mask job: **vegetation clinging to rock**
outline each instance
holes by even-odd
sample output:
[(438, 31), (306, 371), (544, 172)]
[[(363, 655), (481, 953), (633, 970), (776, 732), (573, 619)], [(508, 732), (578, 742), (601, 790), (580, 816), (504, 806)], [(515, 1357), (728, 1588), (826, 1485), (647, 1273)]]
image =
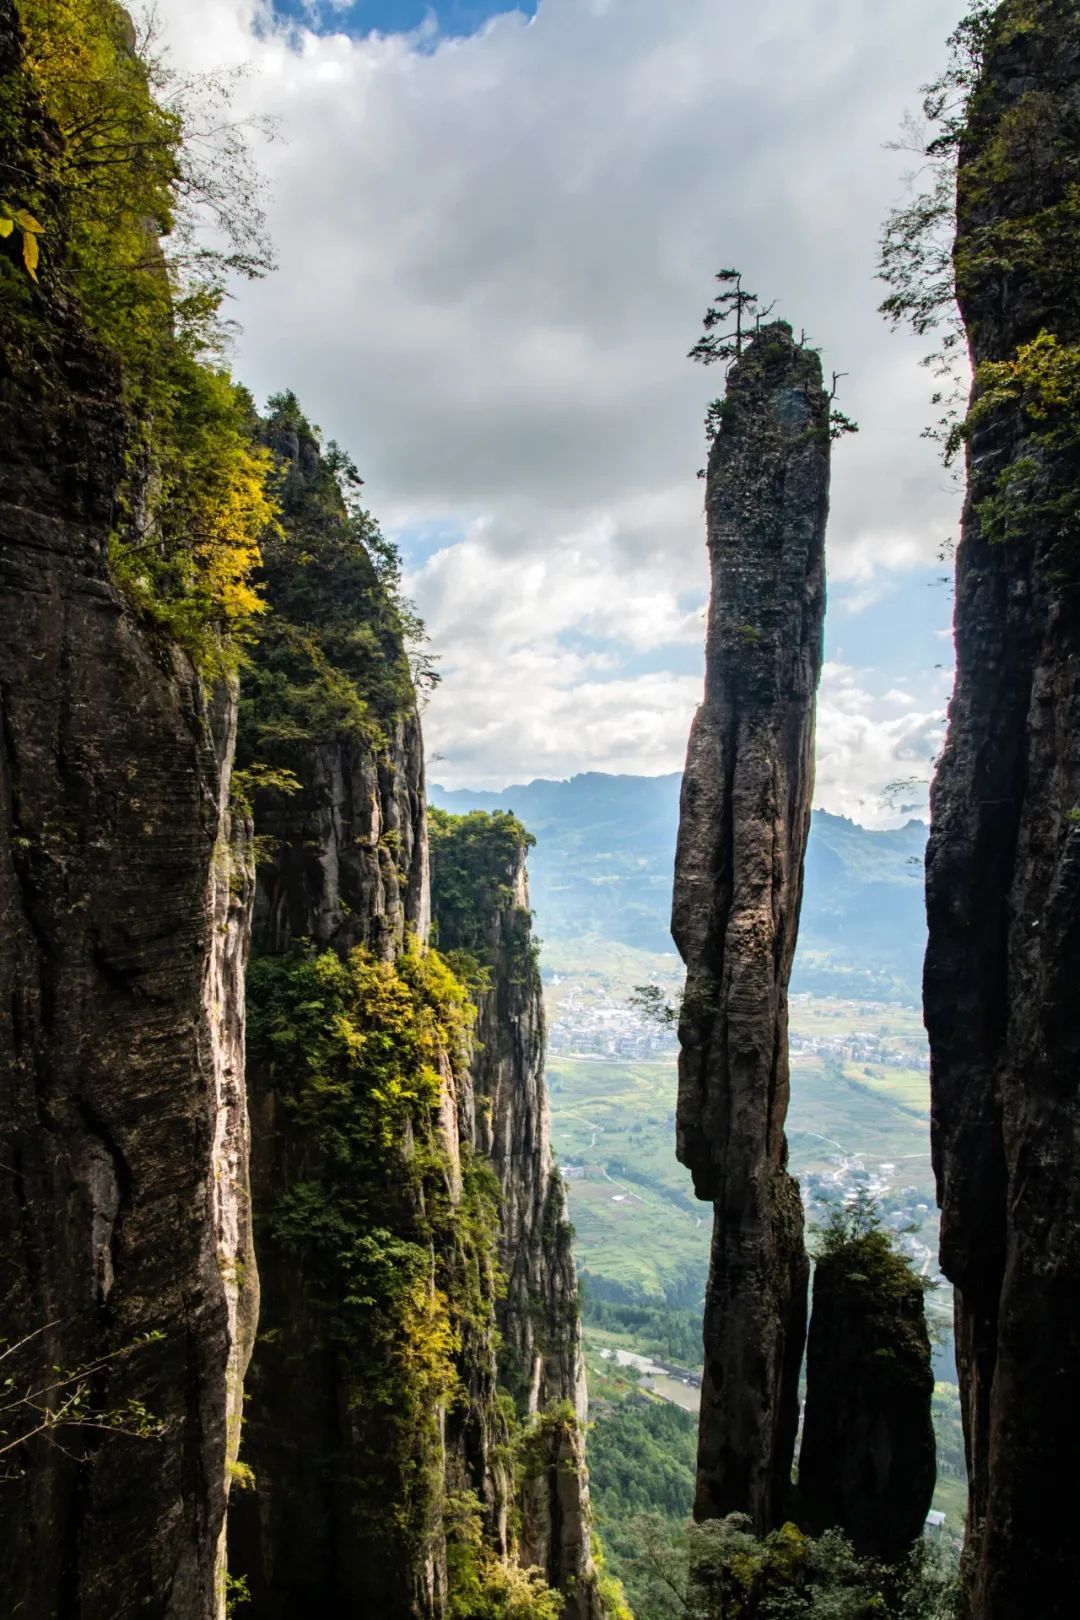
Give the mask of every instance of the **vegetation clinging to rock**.
[[(535, 844), (535, 838), (510, 811), (475, 811), (460, 816), (431, 806), (428, 813), (432, 860), (433, 909), (438, 919), (439, 944), (444, 951), (465, 953), (486, 966), (491, 956), (488, 935), (493, 917), (516, 906), (514, 883), (526, 851)], [(517, 905), (522, 914), (517, 938), (523, 953), (536, 951), (529, 939), (530, 913)]]
[[(1023, 0), (974, 0), (950, 39), (950, 59), (943, 73), (923, 90), (923, 124), (908, 123), (904, 143), (924, 161), (925, 184), (888, 217), (882, 241), (880, 274), (891, 289), (881, 308), (893, 324), (909, 324), (919, 335), (937, 334), (940, 346), (924, 361), (940, 381), (932, 401), (943, 413), (927, 434), (940, 440), (947, 463), (975, 435), (1004, 426), (1024, 441), (1026, 453), (1009, 461), (977, 507), (984, 534), (991, 542), (1015, 538), (1035, 520), (1070, 544), (1080, 536), (1080, 427), (1080, 346), (1077, 342), (1078, 302), (1073, 248), (1080, 225), (1080, 104), (1033, 84), (1014, 102), (1000, 104), (980, 75), (988, 48), (1007, 49), (1012, 41), (1064, 28), (1080, 40), (1074, 7), (1038, 8)], [(966, 335), (980, 345), (985, 318), (965, 330), (959, 309), (999, 307), (1006, 286), (1027, 332), (1012, 354), (978, 363), (969, 408), (964, 413)], [(962, 236), (953, 246), (958, 216)]]
[[(24, 0), (18, 8), (27, 46), (22, 70), (5, 80), (0, 115), (5, 144), (16, 156), (0, 165), (0, 215), (34, 222), (32, 264), (14, 230), (0, 246), (0, 296), (7, 362), (25, 390), (43, 373), (47, 327), (43, 304), (78, 313), (117, 361), (128, 432), (127, 467), (110, 555), (117, 578), (137, 606), (179, 638), (211, 674), (231, 667), (262, 605), (252, 585), (261, 539), (276, 523), (269, 455), (256, 442), (252, 401), (219, 363), (222, 333), (218, 315), (227, 273), (260, 274), (269, 264), (257, 183), (241, 131), (228, 119), (228, 80), (178, 80), (113, 0)], [(35, 115), (48, 121), (50, 138), (33, 142), (20, 138)], [(214, 249), (199, 238), (204, 222), (225, 236), (225, 248)]]
[(260, 1220), (283, 1252), (296, 1258), (319, 1305), (319, 1321), (343, 1365), (350, 1424), (366, 1458), (364, 1479), (355, 1496), (356, 1510), (378, 1520), (392, 1502), (394, 1521), (409, 1545), (423, 1535), (438, 1493), (439, 1411), (458, 1389), (457, 1352), (479, 1308), (496, 1287), (491, 1178), (464, 1174), (460, 1207), (453, 1195), (453, 1171), (438, 1124), (443, 1064), (462, 1049), (472, 1015), (466, 992), (436, 953), (411, 944), (395, 963), (381, 962), (360, 947), (345, 962), (332, 953), (256, 960), (249, 976), (250, 1047), (254, 1061), (264, 1066), (296, 1145), (301, 1168)]

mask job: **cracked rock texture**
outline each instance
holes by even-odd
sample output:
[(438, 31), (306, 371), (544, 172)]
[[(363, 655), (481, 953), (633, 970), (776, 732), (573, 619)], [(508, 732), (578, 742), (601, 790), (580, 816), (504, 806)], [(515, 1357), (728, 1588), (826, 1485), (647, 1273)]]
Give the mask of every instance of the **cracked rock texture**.
[[(22, 1392), (96, 1363), (91, 1400), (100, 1411), (139, 1401), (165, 1428), (154, 1440), (67, 1429), (6, 1454), (0, 1496), (0, 1612), (34, 1620), (212, 1619), (221, 1613), (221, 1543), (239, 1390), (249, 1346), (254, 1282), (247, 1208), (242, 979), (250, 895), (243, 826), (233, 831), (226, 803), (235, 729), (235, 693), (207, 693), (185, 656), (135, 620), (111, 584), (105, 551), (123, 471), (126, 434), (115, 367), (47, 291), (41, 298), (36, 376), (4, 388), (0, 408), (0, 1124), (0, 1339), (25, 1342), (3, 1365)], [(16, 71), (19, 50), (10, 0), (0, 0), (0, 73)], [(55, 1408), (63, 1391), (41, 1398)]]
[[(1080, 1448), (1080, 1152), (1080, 1024), (1075, 1016), (1080, 950), (1080, 584), (1075, 536), (1048, 509), (1075, 496), (1075, 462), (1047, 461), (1020, 414), (1003, 407), (981, 420), (968, 447), (969, 484), (958, 551), (955, 620), (957, 674), (946, 744), (933, 784), (927, 867), (928, 947), (923, 995), (931, 1049), (932, 1143), (942, 1213), (941, 1264), (955, 1288), (956, 1339), (970, 1478), (966, 1572), (970, 1615), (989, 1620), (1072, 1615), (1080, 1582), (1075, 1460)], [(1003, 5), (993, 27), (961, 154), (956, 255), (961, 308), (975, 362), (1007, 358), (1046, 327), (1068, 344), (1080, 342), (1080, 302), (1072, 259), (1050, 251), (1007, 265), (984, 248), (1038, 211), (1067, 207), (1080, 156), (1080, 21), (1073, 3)], [(1011, 538), (989, 541), (978, 511), (1002, 472), (1024, 461), (1034, 470), (1028, 506)]]
[[(602, 1615), (591, 1551), (591, 1516), (583, 1433), (588, 1407), (580, 1331), (578, 1288), (564, 1183), (555, 1166), (550, 1143), (550, 1106), (544, 1073), (545, 1033), (542, 985), (533, 953), (525, 849), (496, 874), (502, 898), (484, 921), (490, 987), (477, 995), (478, 1013), (463, 1134), (491, 1162), (502, 1188), (499, 1234), (500, 1261), (506, 1277), (506, 1294), (497, 1304), (500, 1384), (513, 1395), (519, 1418), (534, 1424), (519, 1494), (521, 1512), (520, 1563), (542, 1569), (550, 1585), (566, 1594), (565, 1620), (596, 1620)], [(433, 857), (433, 910), (441, 949), (457, 948), (452, 922), (439, 908), (439, 855)]]
[(788, 1172), (784, 1124), (788, 1104), (787, 987), (796, 939), (813, 779), (814, 700), (821, 667), (825, 586), (824, 545), (829, 479), (828, 403), (817, 355), (795, 343), (787, 323), (773, 323), (756, 334), (730, 370), (721, 426), (709, 455), (706, 497), (711, 583), (704, 700), (693, 723), (682, 790), (672, 930), (688, 971), (680, 1024), (677, 1154), (693, 1175), (695, 1193), (714, 1204), (714, 1230), (705, 1310), (703, 1379), (695, 1517), (702, 1519), (746, 1512), (759, 1534), (785, 1518), (798, 1416), (798, 1377), (805, 1336), (807, 1269), (799, 1188)]

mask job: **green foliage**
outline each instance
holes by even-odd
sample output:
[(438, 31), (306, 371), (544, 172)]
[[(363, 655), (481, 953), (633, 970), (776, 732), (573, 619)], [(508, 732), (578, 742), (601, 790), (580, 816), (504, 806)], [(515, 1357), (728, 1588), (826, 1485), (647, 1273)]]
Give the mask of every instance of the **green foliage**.
[(644, 1355), (690, 1369), (700, 1366), (702, 1355), (702, 1323), (700, 1309), (681, 1308), (670, 1304), (659, 1306), (643, 1303), (618, 1302), (598, 1298), (587, 1287), (583, 1297), (583, 1320), (589, 1325), (631, 1336), (635, 1347)]
[(294, 771), (260, 764), (252, 764), (244, 768), (233, 769), (230, 781), (230, 787), (233, 806), (239, 813), (251, 815), (255, 794), (260, 791), (272, 792), (287, 797), (295, 795), (303, 787), (301, 782)]
[(670, 1028), (678, 1024), (681, 1001), (681, 996), (674, 1002), (669, 1002), (660, 986), (652, 983), (634, 985), (629, 1000), (629, 1005), (635, 1008), (645, 1019), (663, 1029)]
[(522, 1568), (497, 1558), (484, 1543), (482, 1508), (474, 1492), (461, 1492), (448, 1496), (444, 1516), (447, 1535), (448, 1620), (559, 1620), (564, 1608), (564, 1599), (547, 1585), (540, 1570)]
[(467, 953), (483, 966), (491, 964), (490, 930), (496, 917), (502, 918), (501, 942), (526, 968), (535, 961), (535, 949), (529, 940), (531, 913), (516, 905), (514, 880), (527, 850), (535, 844), (535, 840), (511, 811), (473, 812), (459, 816), (430, 806), (429, 827), (432, 867), (432, 903), (438, 941), (442, 950)]
[(277, 511), (270, 485), (272, 463), (268, 452), (254, 442), (255, 419), (248, 396), (225, 375), (172, 345), (164, 347), (152, 383), (155, 399), (142, 448), (145, 464), (153, 467), (154, 503), (145, 519), (135, 497), (143, 492), (137, 479), (127, 509), (127, 522), (113, 534), (109, 549), (114, 574), (133, 602), (180, 640), (209, 675), (236, 668), (240, 649), (251, 640), (254, 621), (266, 608), (251, 582), (261, 559), (260, 542), (276, 533)]
[(811, 1539), (790, 1523), (760, 1539), (753, 1536), (749, 1520), (738, 1514), (710, 1521), (670, 1538), (662, 1521), (653, 1516), (636, 1521), (640, 1588), (639, 1611), (651, 1620), (954, 1620), (956, 1610), (956, 1575), (947, 1550), (918, 1546), (905, 1566), (895, 1571), (858, 1558), (848, 1541), (836, 1530)]
[(633, 1608), (648, 1617), (648, 1583), (640, 1579), (638, 1516), (650, 1512), (663, 1526), (665, 1537), (678, 1537), (689, 1517), (693, 1500), (698, 1428), (693, 1415), (672, 1404), (640, 1395), (631, 1395), (622, 1400), (598, 1403), (593, 1410), (588, 1445), (591, 1496), (613, 1571), (624, 1582)]
[(980, 74), (996, 5), (992, 0), (972, 0), (967, 13), (949, 38), (949, 62), (937, 79), (922, 87), (922, 122), (909, 118), (896, 148), (912, 152), (919, 159), (918, 188), (912, 176), (908, 201), (889, 212), (881, 238), (878, 273), (890, 290), (880, 308), (893, 327), (909, 324), (918, 336), (934, 336), (939, 344), (922, 362), (938, 382), (931, 403), (943, 413), (923, 434), (940, 442), (947, 464), (958, 449), (957, 429), (966, 385), (964, 329), (957, 310), (953, 256), (958, 151), (967, 127), (970, 100)]
[[(727, 268), (716, 273), (715, 278), (721, 289), (707, 309), (703, 318), (703, 333), (688, 353), (688, 358), (706, 365), (722, 362), (726, 365), (740, 355), (751, 321), (756, 329), (773, 308), (772, 304), (763, 309), (758, 296), (742, 287), (742, 272), (732, 268)], [(717, 327), (726, 326), (735, 323), (730, 331), (718, 332)]]
[[(1080, 350), (1066, 334), (1075, 331), (1077, 311), (1075, 253), (1080, 234), (1080, 121), (1074, 101), (1033, 84), (1010, 105), (998, 108), (994, 85), (982, 76), (988, 52), (1054, 27), (1028, 0), (974, 1), (949, 40), (950, 58), (942, 75), (923, 90), (923, 125), (908, 124), (904, 143), (923, 160), (921, 188), (886, 221), (879, 269), (891, 290), (881, 308), (893, 324), (908, 323), (919, 335), (937, 334), (941, 344), (925, 361), (941, 384), (932, 401), (944, 411), (927, 433), (941, 442), (946, 463), (983, 427), (1006, 421), (1027, 451), (1001, 470), (977, 508), (984, 535), (991, 541), (1011, 540), (1037, 527), (1056, 540), (1075, 540), (1078, 531), (1080, 444), (1076, 410), (1080, 384)], [(956, 299), (971, 313), (973, 337), (978, 335), (980, 308), (997, 308), (1006, 285), (1034, 325), (1012, 355), (977, 366), (971, 409), (963, 415), (965, 334)]]
[(964, 438), (970, 438), (987, 419), (1003, 415), (1016, 421), (1023, 432), (1028, 453), (1013, 460), (997, 475), (992, 493), (977, 505), (983, 535), (993, 543), (1019, 538), (1034, 525), (1047, 530), (1059, 540), (1076, 541), (1080, 536), (1080, 345), (1063, 344), (1056, 335), (1044, 330), (1030, 343), (1019, 345), (1014, 359), (980, 364), (976, 372), (977, 396), (963, 426)]
[(819, 1276), (829, 1273), (848, 1290), (854, 1290), (872, 1325), (873, 1340), (883, 1347), (876, 1352), (878, 1370), (898, 1362), (901, 1350), (911, 1351), (919, 1364), (928, 1353), (921, 1309), (913, 1309), (920, 1296), (937, 1285), (917, 1272), (909, 1257), (899, 1250), (893, 1233), (883, 1228), (872, 1196), (861, 1186), (851, 1204), (833, 1206), (825, 1223), (816, 1228), (817, 1244), (815, 1258)]
[(256, 1486), (256, 1477), (253, 1470), (247, 1463), (236, 1460), (226, 1462), (226, 1472), (233, 1485), (240, 1490), (253, 1490)]
[[(688, 353), (688, 358), (706, 365), (721, 362), (726, 368), (741, 355), (749, 334), (758, 332), (775, 307), (775, 301), (762, 308), (758, 295), (742, 288), (742, 272), (729, 267), (715, 274), (721, 289), (703, 316), (703, 333)], [(738, 413), (730, 400), (717, 398), (708, 405), (705, 419), (706, 441), (711, 445), (716, 436), (733, 425)], [(858, 430), (858, 424), (839, 410), (830, 410), (823, 435), (831, 442)], [(789, 352), (785, 343), (768, 340), (763, 350), (766, 361), (781, 360)], [(733, 322), (733, 326), (725, 333), (716, 330)], [(784, 323), (777, 323), (789, 334), (792, 329)], [(835, 395), (837, 378), (834, 374), (832, 399)], [(697, 476), (706, 475), (703, 468)]]
[[(162, 1437), (166, 1426), (135, 1396), (111, 1407), (103, 1400), (102, 1391), (109, 1372), (165, 1337), (160, 1330), (145, 1331), (126, 1345), (69, 1368), (47, 1360), (50, 1331), (59, 1325), (53, 1321), (14, 1341), (0, 1339), (0, 1482), (21, 1477), (26, 1447), (36, 1440), (78, 1461), (86, 1457), (106, 1438), (119, 1435), (148, 1440)], [(81, 1453), (74, 1449), (82, 1443), (86, 1449)]]
[(873, 1196), (864, 1186), (859, 1186), (851, 1203), (833, 1205), (824, 1223), (815, 1229), (818, 1239), (815, 1258), (819, 1264), (829, 1263), (853, 1273), (864, 1274), (887, 1291), (896, 1289), (906, 1291), (916, 1285), (921, 1291), (934, 1285), (916, 1273), (910, 1260), (898, 1249), (894, 1234), (882, 1227), (880, 1213)]
[(236, 1615), (240, 1607), (251, 1602), (251, 1594), (246, 1576), (225, 1575), (225, 1611), (227, 1618)]
[(281, 525), (264, 537), (261, 588), (271, 611), (244, 676), (241, 714), (241, 749), (245, 765), (252, 759), (268, 761), (274, 768), (300, 770), (302, 752), (310, 743), (354, 735), (377, 749), (386, 746), (399, 720), (415, 707), (417, 689), (428, 690), (437, 678), (423, 649), (423, 627), (401, 592), (399, 555), (358, 501), (359, 476), (349, 458), (334, 443), (322, 448), (318, 429), (306, 420), (293, 393), (272, 396), (260, 432), (275, 463)]
[(606, 1620), (634, 1620), (623, 1584), (609, 1569), (605, 1549), (598, 1533), (594, 1531), (591, 1538), (591, 1552), (596, 1574), (596, 1586), (601, 1608)]
[[(224, 81), (179, 81), (136, 33), (127, 14), (115, 0), (22, 0), (18, 7), (27, 45), (23, 70), (6, 80), (0, 92), (0, 127), (20, 147), (16, 161), (0, 165), (3, 218), (33, 221), (32, 249), (23, 237), (21, 264), (0, 255), (0, 318), (6, 359), (26, 387), (50, 343), (52, 306), (77, 307), (89, 327), (117, 358), (129, 432), (126, 477), (110, 554), (118, 581), (139, 607), (182, 641), (210, 674), (233, 668), (260, 603), (251, 585), (261, 537), (274, 523), (269, 456), (254, 443), (251, 401), (214, 362), (222, 344), (218, 312), (229, 270), (258, 275), (268, 264), (257, 192), (242, 134), (228, 121)], [(225, 249), (201, 247), (197, 238), (203, 221), (224, 233)], [(28, 135), (40, 106), (56, 133)], [(41, 293), (32, 288), (23, 270), (36, 278), (40, 268)]]
[(264, 1238), (297, 1262), (325, 1344), (335, 1352), (350, 1414), (352, 1444), (365, 1454), (364, 1477), (354, 1508), (377, 1528), (393, 1502), (391, 1525), (410, 1543), (422, 1537), (439, 1487), (440, 1412), (460, 1394), (457, 1357), (472, 1335), (489, 1331), (498, 1278), (494, 1255), (499, 1193), (490, 1169), (464, 1161), (458, 1201), (440, 1127), (441, 1065), (463, 1062), (472, 1009), (467, 993), (437, 954), (411, 943), (395, 963), (379, 961), (359, 947), (344, 962), (331, 953), (255, 960), (248, 975), (249, 1053), (274, 1091), (294, 1145), (293, 1170), (263, 1216)]

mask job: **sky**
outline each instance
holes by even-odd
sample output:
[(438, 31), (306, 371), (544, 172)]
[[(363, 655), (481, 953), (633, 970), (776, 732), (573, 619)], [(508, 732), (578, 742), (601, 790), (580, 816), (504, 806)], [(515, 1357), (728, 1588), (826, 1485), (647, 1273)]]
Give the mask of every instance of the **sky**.
[(702, 507), (703, 413), (721, 378), (687, 361), (717, 269), (731, 264), (844, 374), (837, 403), (861, 428), (835, 446), (828, 551), (830, 594), (819, 717), (816, 804), (874, 826), (925, 808), (925, 788), (889, 798), (888, 782), (927, 777), (941, 740), (952, 667), (950, 567), (938, 559), (955, 531), (960, 494), (920, 432), (932, 414), (919, 340), (889, 331), (877, 312), (876, 251), (882, 217), (904, 194), (909, 159), (887, 146), (939, 67), (959, 0), (540, 0), (509, 11), (495, 0), (454, 0), (442, 7), (390, 0), (158, 0), (166, 38), (178, 67), (242, 67), (237, 114), (273, 114), (280, 137), (262, 151), (278, 267), (268, 279), (234, 289), (235, 369), (260, 401), (286, 386), (360, 465), (368, 505), (398, 543), (444, 679), (424, 713), (430, 776), (448, 786), (490, 787), (592, 769), (652, 774), (680, 768), (702, 678), (707, 565)]

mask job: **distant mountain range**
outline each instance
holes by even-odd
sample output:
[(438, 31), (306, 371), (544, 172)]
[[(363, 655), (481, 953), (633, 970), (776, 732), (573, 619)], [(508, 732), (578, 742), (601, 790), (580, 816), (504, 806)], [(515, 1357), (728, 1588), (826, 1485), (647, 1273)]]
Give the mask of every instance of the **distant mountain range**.
[[(673, 951), (669, 922), (681, 774), (652, 777), (584, 773), (565, 780), (539, 779), (495, 793), (430, 786), (430, 802), (451, 811), (512, 809), (538, 839), (530, 858), (531, 893), (540, 935), (553, 940), (593, 935), (651, 952)], [(824, 811), (814, 811), (807, 858), (804, 903), (792, 990), (917, 1003), (925, 939), (922, 872), (927, 826), (915, 820), (893, 830), (871, 830)]]

